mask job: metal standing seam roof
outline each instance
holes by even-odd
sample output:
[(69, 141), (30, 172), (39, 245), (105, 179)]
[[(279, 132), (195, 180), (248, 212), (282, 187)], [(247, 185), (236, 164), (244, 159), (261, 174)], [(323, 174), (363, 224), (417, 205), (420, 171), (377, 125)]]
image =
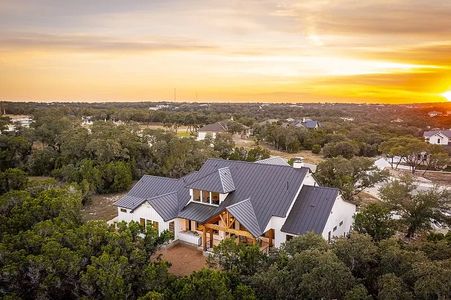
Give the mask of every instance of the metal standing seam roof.
[(437, 130), (425, 131), (423, 135), (425, 137), (430, 137), (436, 134), (440, 134), (444, 135), (449, 138), (451, 138), (451, 129), (449, 130)]
[(192, 182), (188, 186), (189, 188), (198, 189), (213, 192), (218, 192), (224, 194), (234, 191), (235, 187), (231, 172), (228, 167), (224, 167), (216, 170)]
[(197, 222), (202, 223), (206, 221), (210, 218), (215, 215), (215, 210), (216, 212), (217, 207), (211, 205), (193, 202), (191, 202), (179, 212), (177, 216), (181, 218), (192, 220)]
[(264, 164), (277, 165), (286, 166), (290, 166), (286, 160), (278, 156), (274, 156), (266, 159), (255, 161), (255, 163)]
[(163, 219), (165, 222), (175, 218), (179, 212), (178, 203), (178, 195), (177, 191), (175, 191), (170, 193), (164, 194), (147, 200), (147, 201)]
[(263, 232), (260, 227), (251, 202), (249, 198), (245, 200), (237, 203), (227, 207), (226, 209), (237, 219), (240, 224), (241, 224), (250, 232), (256, 237), (257, 237), (263, 234)]
[[(259, 236), (273, 216), (286, 217), (289, 209), (307, 173), (309, 172), (307, 168), (294, 168), (286, 166), (217, 159), (208, 159), (198, 172), (194, 172), (179, 179), (175, 179), (153, 176), (143, 176), (127, 195), (114, 205), (134, 209), (148, 199), (153, 208), (165, 218), (170, 218), (175, 210), (175, 202), (177, 202), (178, 217), (194, 220), (202, 223), (226, 209), (232, 209), (233, 213), (251, 233)], [(229, 191), (227, 196), (218, 207), (199, 203), (188, 203), (190, 199), (189, 188), (205, 179), (207, 184), (214, 184), (224, 191)], [(233, 204), (242, 203), (233, 209)], [(205, 190), (216, 191), (213, 189), (205, 188)], [(242, 213), (238, 212), (239, 208), (243, 209)], [(177, 194), (177, 201), (174, 200)], [(215, 174), (212, 178), (211, 174)]]
[(323, 231), (339, 192), (338, 189), (334, 188), (308, 186), (304, 185), (301, 190), (284, 224), (280, 230), (284, 232), (299, 235), (312, 231), (316, 233), (321, 234)]
[(206, 172), (208, 173), (216, 169), (228, 166), (232, 174), (235, 185), (235, 191), (228, 194), (224, 201), (221, 203), (215, 212), (217, 214), (234, 204), (243, 201), (243, 199), (249, 199), (253, 208), (260, 228), (265, 228), (272, 216), (286, 217), (288, 210), (292, 203), (307, 173), (309, 172), (307, 168), (295, 168), (284, 166), (264, 164), (259, 164), (248, 162), (217, 159), (209, 159), (202, 167), (199, 172), (201, 173)]

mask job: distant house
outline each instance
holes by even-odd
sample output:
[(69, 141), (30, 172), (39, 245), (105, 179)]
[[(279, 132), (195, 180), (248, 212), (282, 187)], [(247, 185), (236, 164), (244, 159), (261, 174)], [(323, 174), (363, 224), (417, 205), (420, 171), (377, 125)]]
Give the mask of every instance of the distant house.
[(150, 105), (149, 110), (155, 111), (171, 107), (168, 105), (158, 104), (160, 105), (151, 106)]
[(356, 206), (342, 199), (338, 189), (319, 186), (308, 169), (298, 164), (289, 167), (284, 160), (279, 158), (273, 158), (253, 163), (249, 162), (217, 159), (208, 159), (198, 171), (178, 179), (144, 175), (127, 194), (116, 203), (118, 211), (117, 221), (137, 221), (143, 226), (153, 226), (160, 234), (166, 229), (174, 234), (174, 240), (194, 245), (200, 250), (209, 251), (222, 240), (227, 237), (235, 238), (238, 243), (257, 244), (263, 252), (272, 247), (279, 247), (285, 242), (296, 236), (311, 232), (319, 234), (325, 239), (346, 235), (350, 231)]
[(228, 130), (227, 126), (227, 122), (223, 121), (218, 122), (206, 125), (202, 127), (198, 130), (197, 139), (198, 141), (203, 140), (207, 137), (207, 135), (211, 136), (214, 139), (218, 133), (226, 133)]
[(5, 131), (11, 132), (15, 132), (17, 128), (17, 126), (25, 128), (29, 128), (33, 121), (32, 117), (28, 115), (10, 115), (6, 114), (2, 116), (9, 118), (10, 119), (10, 123), (11, 124), (7, 125), (7, 130)]
[(82, 124), (80, 125), (85, 126), (91, 126), (93, 123), (93, 117), (91, 116), (82, 116)]
[(433, 117), (442, 116), (442, 112), (436, 111), (432, 111), (428, 112), (428, 116), (430, 117)]
[(314, 129), (316, 129), (320, 127), (320, 125), (319, 121), (313, 120), (308, 118), (304, 118), (301, 120), (299, 120), (292, 122), (292, 125), (299, 128)]
[(440, 145), (446, 146), (451, 145), (451, 129), (447, 130), (437, 130), (425, 131), (423, 135), (425, 139), (425, 141), (431, 144)]
[[(204, 140), (207, 136), (208, 135), (214, 139), (218, 133), (227, 133), (229, 129), (228, 126), (228, 121), (220, 121), (215, 123), (209, 124), (204, 126), (198, 130), (197, 140), (200, 141), (200, 140)], [(243, 130), (239, 133), (242, 138), (246, 138), (250, 136), (251, 134), (251, 130), (248, 126), (242, 125)]]

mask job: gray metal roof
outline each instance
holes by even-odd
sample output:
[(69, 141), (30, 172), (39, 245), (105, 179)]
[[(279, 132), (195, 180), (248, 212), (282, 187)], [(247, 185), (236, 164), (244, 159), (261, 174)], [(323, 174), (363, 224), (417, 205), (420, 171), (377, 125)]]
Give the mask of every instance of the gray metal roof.
[(338, 189), (334, 188), (308, 186), (304, 185), (301, 190), (284, 224), (281, 229), (284, 232), (299, 235), (312, 231), (316, 233), (321, 234), (323, 231), (334, 203), (338, 195)]
[(147, 199), (136, 197), (134, 197), (127, 194), (115, 203), (115, 205), (121, 207), (129, 209), (134, 209), (143, 203)]
[(209, 173), (202, 177), (192, 182), (188, 186), (189, 188), (198, 189), (213, 192), (218, 192), (224, 194), (234, 191), (235, 187), (231, 172), (228, 167), (224, 167), (213, 171), (213, 172)]
[(148, 202), (163, 219), (164, 221), (168, 221), (175, 218), (179, 212), (178, 201), (178, 195), (177, 191), (175, 191), (170, 193), (157, 196), (153, 198), (147, 200)]
[(277, 165), (286, 166), (290, 166), (286, 160), (278, 156), (274, 156), (266, 159), (255, 161), (255, 163), (264, 164)]
[(441, 134), (447, 136), (445, 137), (451, 138), (451, 129), (449, 130), (437, 130), (425, 131), (423, 135), (425, 137), (430, 137), (436, 134), (441, 133)]
[(229, 167), (235, 184), (235, 191), (231, 192), (219, 206), (214, 214), (216, 214), (224, 210), (229, 206), (247, 199), (251, 202), (260, 228), (265, 228), (272, 216), (286, 217), (287, 212), (297, 193), (304, 179), (305, 175), (309, 172), (307, 168), (294, 168), (286, 166), (263, 164), (258, 164), (250, 162), (228, 160), (216, 159), (209, 159), (200, 169), (199, 173), (209, 173), (220, 168)]
[(186, 206), (178, 213), (178, 217), (187, 219), (195, 221), (202, 223), (206, 221), (210, 218), (215, 215), (215, 210), (216, 212), (217, 207), (210, 205), (192, 202), (191, 202)]
[[(267, 225), (272, 216), (286, 217), (289, 209), (304, 178), (308, 172), (307, 168), (294, 168), (286, 166), (217, 159), (208, 159), (198, 172), (194, 172), (179, 179), (174, 179), (152, 176), (144, 176), (131, 190), (128, 194), (116, 203), (117, 206), (134, 209), (147, 200), (161, 214), (164, 219), (168, 219), (175, 215), (175, 202), (178, 202), (178, 217), (204, 222), (215, 215), (231, 207), (233, 213), (252, 234), (260, 235)], [(198, 184), (202, 182), (202, 189), (215, 191), (219, 189), (228, 194), (224, 201), (218, 206), (207, 205), (200, 203), (188, 203), (190, 198), (189, 187), (195, 187), (194, 183)], [(245, 201), (233, 209), (233, 205)], [(177, 201), (175, 201), (175, 193), (177, 197)]]
[(257, 237), (263, 234), (263, 230), (259, 226), (258, 221), (251, 203), (250, 198), (245, 200), (237, 203), (230, 206), (226, 208), (238, 221), (241, 224), (250, 232), (256, 237)]
[(189, 191), (185, 186), (197, 178), (198, 174), (196, 171), (179, 179), (168, 178), (164, 177), (145, 175), (140, 179), (126, 195), (113, 205), (134, 210), (144, 202), (149, 199), (159, 196), (174, 192), (177, 192), (178, 206), (178, 210), (184, 207), (190, 199)]
[(218, 122), (206, 125), (202, 127), (197, 131), (201, 132), (227, 132), (228, 130), (227, 123), (222, 121)]

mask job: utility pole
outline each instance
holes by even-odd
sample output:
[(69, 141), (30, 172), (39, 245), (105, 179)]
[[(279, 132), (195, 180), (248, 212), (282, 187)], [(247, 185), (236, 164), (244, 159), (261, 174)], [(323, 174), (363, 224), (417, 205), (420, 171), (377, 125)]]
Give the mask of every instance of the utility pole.
[(174, 88), (174, 102), (176, 102), (177, 98), (176, 92), (176, 88)]

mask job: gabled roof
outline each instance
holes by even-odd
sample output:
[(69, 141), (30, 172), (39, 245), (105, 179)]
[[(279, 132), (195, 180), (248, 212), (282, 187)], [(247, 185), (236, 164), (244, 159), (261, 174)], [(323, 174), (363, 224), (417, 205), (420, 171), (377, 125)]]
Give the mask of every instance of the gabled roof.
[(315, 127), (319, 126), (319, 122), (314, 120), (308, 120), (304, 122), (303, 121), (303, 126), (307, 128), (312, 129), (317, 128)]
[(290, 166), (285, 159), (282, 158), (278, 156), (274, 156), (266, 159), (255, 161), (255, 163), (264, 164), (276, 165), (285, 166)]
[(425, 131), (423, 135), (425, 137), (430, 137), (436, 134), (441, 134), (449, 138), (451, 138), (451, 129), (449, 130), (437, 130)]
[(306, 233), (310, 231), (320, 234), (322, 233), (330, 214), (332, 208), (338, 195), (338, 189), (334, 188), (308, 186), (304, 185), (301, 190), (284, 224), (280, 230), (284, 232), (298, 235)]
[(233, 179), (229, 167), (224, 167), (216, 170), (194, 181), (187, 186), (193, 189), (198, 189), (213, 192), (218, 192), (224, 194), (234, 191), (235, 187)]
[(179, 211), (190, 200), (189, 190), (184, 187), (197, 178), (197, 171), (190, 174), (179, 179), (168, 178), (164, 177), (145, 175), (138, 181), (128, 193), (114, 204), (115, 206), (122, 207), (133, 210), (135, 209), (147, 200), (170, 193), (177, 192), (177, 207)]
[[(289, 209), (307, 173), (309, 172), (307, 168), (294, 168), (287, 166), (218, 159), (208, 159), (198, 172), (194, 172), (179, 179), (174, 179), (152, 176), (144, 176), (131, 190), (128, 194), (117, 202), (117, 206), (135, 209), (147, 200), (150, 205), (167, 221), (176, 216), (196, 221), (201, 223), (227, 209), (256, 237), (262, 234), (272, 216), (286, 217)], [(192, 187), (200, 188), (211, 191), (220, 191), (229, 195), (218, 206), (189, 202), (190, 198), (189, 189)]]
[(257, 237), (263, 234), (263, 230), (260, 227), (254, 210), (250, 198), (245, 200), (237, 203), (227, 207), (226, 209), (237, 219), (239, 223), (243, 225), (246, 229), (256, 237)]
[(177, 191), (157, 196), (153, 198), (147, 200), (147, 201), (163, 219), (164, 221), (168, 221), (177, 217), (179, 211), (178, 202), (178, 195)]
[(206, 125), (202, 127), (197, 131), (201, 132), (227, 132), (228, 130), (227, 123), (223, 121), (220, 121), (218, 122)]
[(259, 164), (250, 162), (215, 159), (209, 159), (200, 169), (199, 173), (207, 172), (208, 173), (216, 169), (228, 166), (232, 174), (235, 185), (235, 191), (231, 192), (219, 206), (216, 211), (215, 215), (232, 205), (248, 199), (251, 203), (253, 208), (260, 228), (265, 228), (272, 216), (286, 217), (288, 210), (300, 187), (307, 173), (309, 172), (307, 168), (294, 168), (286, 166), (263, 164)]

